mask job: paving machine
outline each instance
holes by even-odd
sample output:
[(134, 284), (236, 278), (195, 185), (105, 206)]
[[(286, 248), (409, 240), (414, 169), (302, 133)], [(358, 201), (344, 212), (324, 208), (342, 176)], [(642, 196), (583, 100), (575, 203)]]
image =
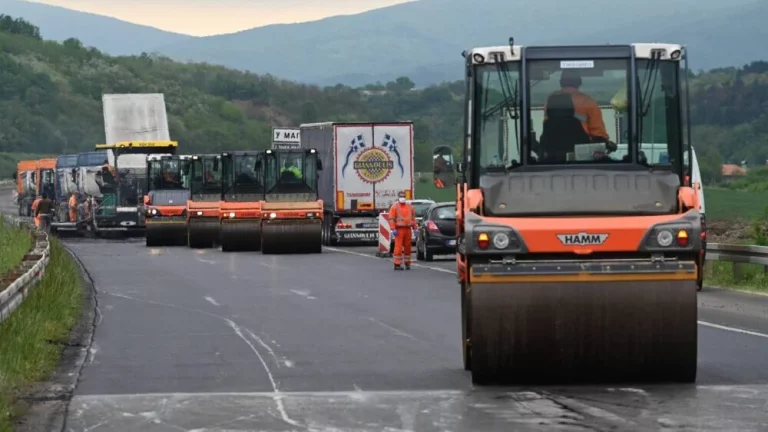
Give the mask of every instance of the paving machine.
[[(474, 49), (464, 53), (467, 88), (464, 150), (457, 167), (457, 269), (460, 282), (464, 365), (476, 384), (619, 381), (694, 382), (697, 370), (697, 279), (701, 246), (698, 183), (688, 183), (691, 147), (688, 127), (687, 70), (684, 47), (674, 44), (526, 47), (510, 45)], [(647, 153), (661, 144), (666, 157), (655, 161)], [(615, 153), (620, 144), (625, 145), (624, 155)]]
[(220, 203), (222, 199), (222, 187), (221, 176), (222, 170), (221, 155), (194, 155), (191, 159), (189, 178), (190, 182), (190, 198), (187, 202), (187, 243), (189, 247), (198, 248), (212, 247), (218, 243), (220, 224), (219, 217)]
[(144, 197), (145, 221), (146, 226), (145, 231), (146, 246), (185, 245), (187, 240), (187, 202), (190, 196), (190, 184), (189, 180), (191, 156), (183, 155), (147, 155), (147, 193)]
[(219, 204), (219, 216), (220, 224), (219, 239), (223, 252), (247, 250), (256, 251), (261, 250), (261, 203), (264, 197), (263, 151), (237, 151), (221, 153), (221, 161), (223, 169), (222, 178), (222, 200)]
[(323, 201), (318, 198), (318, 174), (323, 168), (316, 149), (311, 149), (271, 149), (264, 152), (265, 197), (260, 207), (263, 215), (262, 228), (262, 253), (266, 254), (291, 252), (308, 253), (322, 253)]

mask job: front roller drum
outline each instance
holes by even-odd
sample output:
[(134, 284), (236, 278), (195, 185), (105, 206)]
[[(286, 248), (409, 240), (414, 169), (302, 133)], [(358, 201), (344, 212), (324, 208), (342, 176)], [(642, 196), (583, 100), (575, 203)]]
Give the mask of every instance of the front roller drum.
[(267, 254), (304, 253), (322, 253), (322, 224), (320, 220), (305, 220), (297, 221), (287, 220), (265, 221), (263, 225), (262, 249), (262, 253)]
[(260, 220), (224, 220), (220, 226), (219, 239), (221, 244), (222, 250), (226, 252), (233, 251), (259, 251), (261, 247), (262, 236)]
[(219, 239), (220, 222), (218, 218), (212, 218), (208, 219), (191, 219), (189, 222), (187, 236), (187, 243), (189, 247), (196, 248), (212, 248), (218, 243)]
[(470, 329), (470, 343), (472, 380), (475, 384), (486, 385), (622, 382), (695, 382), (697, 366), (697, 289), (695, 281), (669, 281), (572, 282), (473, 284), (468, 294)]
[(172, 246), (182, 246), (186, 243), (187, 227), (185, 223), (147, 223), (144, 230), (146, 247)]

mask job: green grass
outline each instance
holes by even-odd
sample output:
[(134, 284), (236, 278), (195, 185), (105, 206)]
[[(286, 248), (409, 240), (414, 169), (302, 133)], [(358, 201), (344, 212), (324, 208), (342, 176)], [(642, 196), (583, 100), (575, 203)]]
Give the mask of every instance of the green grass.
[(27, 232), (17, 229), (6, 223), (4, 218), (0, 217), (0, 275), (3, 275), (19, 265), (24, 255), (30, 250), (31, 242), (30, 236)]
[(0, 152), (0, 180), (11, 180), (13, 172), (16, 172), (17, 162), (21, 160), (35, 160), (47, 157), (55, 157), (57, 156), (35, 154), (19, 153), (12, 153)]
[(83, 285), (77, 265), (59, 243), (53, 238), (51, 245), (51, 259), (47, 267), (44, 277), (22, 304), (7, 320), (0, 325), (0, 349), (0, 432), (11, 432), (14, 418), (22, 413), (23, 408), (15, 403), (15, 397), (32, 383), (47, 378), (57, 365), (64, 342), (68, 341), (70, 329), (77, 323), (82, 305)]
[(726, 188), (706, 187), (704, 189), (707, 220), (728, 220), (738, 218), (752, 219), (763, 216), (765, 207), (768, 207), (768, 191), (753, 192), (725, 189)]
[[(768, 294), (768, 274), (765, 273), (762, 265), (750, 264), (736, 264), (725, 262), (713, 262), (711, 269), (705, 272), (704, 279), (705, 286), (711, 286), (757, 293)], [(739, 266), (740, 274), (738, 277), (734, 276), (733, 268), (734, 264)]]

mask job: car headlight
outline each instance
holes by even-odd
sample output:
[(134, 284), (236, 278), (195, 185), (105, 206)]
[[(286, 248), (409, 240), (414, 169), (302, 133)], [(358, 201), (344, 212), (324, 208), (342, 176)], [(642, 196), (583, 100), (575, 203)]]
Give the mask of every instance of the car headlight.
[(509, 246), (510, 240), (509, 236), (505, 233), (501, 232), (495, 234), (492, 239), (494, 247), (498, 249), (505, 249)]

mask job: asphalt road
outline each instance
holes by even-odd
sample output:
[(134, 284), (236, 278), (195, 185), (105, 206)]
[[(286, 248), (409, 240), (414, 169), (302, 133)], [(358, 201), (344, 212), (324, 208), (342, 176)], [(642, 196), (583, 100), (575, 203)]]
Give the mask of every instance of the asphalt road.
[(66, 243), (86, 266), (97, 290), (98, 320), (89, 354), (68, 413), (67, 430), (87, 431), (330, 431), (667, 430), (768, 430), (768, 298), (710, 289), (700, 293), (699, 372), (697, 385), (656, 386), (475, 389), (461, 365), (459, 298), (453, 261), (421, 263), (408, 272), (392, 272), (390, 261), (375, 257), (373, 248), (326, 248), (321, 255), (264, 256), (258, 253), (223, 253), (217, 250), (197, 251), (184, 248), (146, 248), (142, 239), (114, 240), (68, 239)]

